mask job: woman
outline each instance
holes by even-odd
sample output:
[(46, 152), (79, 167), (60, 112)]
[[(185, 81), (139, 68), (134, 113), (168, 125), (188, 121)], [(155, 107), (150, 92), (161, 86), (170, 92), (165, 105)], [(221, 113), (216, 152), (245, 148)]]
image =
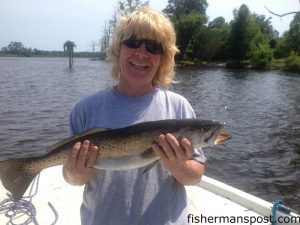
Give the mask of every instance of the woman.
[[(98, 92), (80, 101), (73, 110), (70, 117), (70, 134), (74, 135), (93, 127), (118, 128), (128, 126), (140, 122), (174, 118), (178, 119), (195, 117), (194, 111), (186, 99), (179, 95), (166, 90), (173, 80), (174, 68), (174, 55), (178, 51), (175, 44), (176, 40), (174, 29), (170, 21), (162, 14), (148, 7), (143, 7), (128, 16), (121, 19), (116, 27), (112, 43), (108, 50), (108, 58), (113, 62), (112, 75), (118, 81), (117, 85)], [(157, 225), (174, 224), (188, 224), (186, 196), (184, 185), (192, 185), (199, 182), (204, 172), (204, 163), (205, 159), (201, 151), (193, 148), (188, 139), (184, 138), (179, 142), (172, 134), (161, 134), (159, 138), (160, 142), (152, 146), (155, 152), (161, 159), (159, 163), (146, 173), (142, 173), (144, 168), (125, 171), (108, 171), (91, 169), (97, 158), (99, 149), (95, 147), (90, 150), (88, 140), (74, 145), (67, 163), (63, 168), (63, 174), (66, 181), (74, 185), (85, 185), (81, 210), (81, 219), (83, 225), (118, 225), (153, 224)]]

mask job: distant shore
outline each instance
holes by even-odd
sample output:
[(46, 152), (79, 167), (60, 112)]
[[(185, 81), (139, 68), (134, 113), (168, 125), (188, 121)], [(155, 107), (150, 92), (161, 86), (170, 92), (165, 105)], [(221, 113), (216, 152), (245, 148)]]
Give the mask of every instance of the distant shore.
[[(282, 70), (287, 72), (300, 73), (300, 57), (296, 57), (293, 59), (274, 59), (271, 64), (271, 68), (256, 68), (252, 66), (247, 62), (240, 64), (230, 63), (223, 61), (216, 61), (208, 62), (202, 61), (203, 62), (182, 61), (177, 63), (176, 66), (178, 69), (191, 68), (220, 68), (235, 69), (239, 69), (262, 70), (266, 71), (267, 70)], [(292, 62), (286, 62), (290, 60)]]
[[(271, 70), (281, 70), (300, 74), (300, 56), (295, 56), (293, 57), (278, 59), (274, 59), (271, 64), (271, 68), (256, 68), (250, 65), (248, 61), (241, 63), (230, 63), (223, 61), (213, 61), (209, 62), (203, 61), (199, 62), (187, 61), (182, 61), (176, 62), (176, 66), (178, 69), (189, 68), (219, 68), (238, 69)], [(45, 54), (24, 55), (18, 54), (6, 54), (0, 51), (0, 57), (25, 57), (56, 58), (60, 58), (58, 57), (64, 58), (68, 57), (66, 52), (59, 51), (50, 51)], [(74, 52), (74, 58), (87, 58), (93, 61), (101, 60), (105, 60), (104, 56), (90, 52)]]
[[(31, 55), (25, 54), (9, 54), (1, 52), (0, 53), (0, 57), (39, 57), (43, 58), (47, 57), (51, 58), (51, 57), (55, 58), (60, 57), (68, 57), (68, 55), (66, 52), (60, 51), (43, 51), (42, 53), (34, 54), (29, 54)], [(104, 57), (99, 54), (100, 53), (86, 52), (74, 52), (74, 58), (88, 58), (100, 60), (104, 60)]]

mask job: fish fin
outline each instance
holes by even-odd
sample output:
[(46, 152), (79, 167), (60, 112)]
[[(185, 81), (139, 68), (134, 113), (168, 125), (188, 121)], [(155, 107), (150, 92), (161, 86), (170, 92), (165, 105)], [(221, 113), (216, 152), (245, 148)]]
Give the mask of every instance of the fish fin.
[(147, 158), (145, 159), (149, 158), (152, 158), (156, 156), (156, 155), (153, 150), (152, 147), (149, 148), (143, 151), (140, 155), (141, 158)]
[[(144, 159), (148, 159), (157, 157), (155, 153), (151, 147), (147, 149), (141, 153), (140, 157)], [(158, 159), (148, 165), (144, 167), (143, 173), (145, 173), (152, 168), (158, 163), (160, 159)]]
[(91, 128), (86, 131), (80, 134), (82, 135), (79, 136), (83, 136), (99, 132), (103, 132), (111, 129), (108, 128)]
[(13, 196), (14, 200), (19, 200), (24, 194), (31, 183), (32, 181), (38, 173), (28, 173), (25, 168), (25, 166), (28, 162), (28, 160), (20, 159), (21, 160), (15, 159), (17, 160), (9, 160), (1, 162), (0, 163), (0, 178), (3, 185)]
[(150, 170), (151, 169), (155, 166), (156, 166), (156, 164), (161, 160), (159, 159), (157, 160), (156, 160), (150, 164), (144, 167), (143, 174)]
[(79, 138), (84, 136), (94, 134), (92, 133), (103, 132), (111, 129), (108, 128), (92, 128), (82, 133), (79, 134), (81, 135), (77, 135), (67, 138), (66, 138), (60, 141), (53, 145), (48, 148), (48, 152), (51, 152), (56, 149), (62, 146), (63, 145), (75, 140)]

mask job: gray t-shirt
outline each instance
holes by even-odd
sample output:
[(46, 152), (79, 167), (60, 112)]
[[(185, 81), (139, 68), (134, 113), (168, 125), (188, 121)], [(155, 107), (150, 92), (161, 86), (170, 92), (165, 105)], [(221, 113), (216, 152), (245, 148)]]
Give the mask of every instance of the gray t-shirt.
[[(83, 197), (83, 202), (81, 208), (81, 221), (83, 225), (169, 225), (174, 224), (179, 225), (188, 224), (187, 217), (187, 202), (185, 188), (169, 173), (160, 161), (157, 165), (145, 173), (143, 173), (143, 168), (124, 171), (120, 171), (98, 170), (97, 174), (85, 186)], [(157, 88), (143, 96), (135, 97), (128, 97), (121, 94), (112, 87), (96, 93), (84, 99), (77, 104), (73, 110), (70, 117), (70, 134), (73, 135), (95, 127), (106, 128), (119, 128), (146, 121), (150, 121), (168, 119), (193, 118), (195, 114), (191, 106), (185, 98), (173, 92)], [(205, 159), (201, 150), (196, 149), (192, 159), (204, 163)]]

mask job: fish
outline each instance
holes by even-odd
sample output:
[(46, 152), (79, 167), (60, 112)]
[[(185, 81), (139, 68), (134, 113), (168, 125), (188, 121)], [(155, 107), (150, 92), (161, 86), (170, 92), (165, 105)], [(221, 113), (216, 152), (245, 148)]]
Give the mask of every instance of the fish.
[(172, 119), (144, 122), (121, 128), (113, 129), (93, 128), (74, 136), (64, 139), (49, 147), (47, 153), (41, 156), (7, 160), (0, 162), (0, 178), (3, 185), (12, 195), (15, 200), (20, 200), (35, 177), (43, 170), (50, 167), (60, 165), (64, 165), (67, 161), (68, 156), (74, 144), (86, 140), (90, 140), (90, 149), (97, 145), (100, 150), (94, 168), (108, 170), (127, 170), (145, 167), (145, 171), (151, 169), (159, 159), (151, 147), (153, 143), (159, 143), (159, 136), (162, 134), (172, 133), (178, 140), (183, 137), (188, 138), (192, 144), (194, 148), (200, 148), (220, 144), (228, 140), (231, 136), (227, 133), (223, 131), (223, 124), (216, 121), (196, 119)]

